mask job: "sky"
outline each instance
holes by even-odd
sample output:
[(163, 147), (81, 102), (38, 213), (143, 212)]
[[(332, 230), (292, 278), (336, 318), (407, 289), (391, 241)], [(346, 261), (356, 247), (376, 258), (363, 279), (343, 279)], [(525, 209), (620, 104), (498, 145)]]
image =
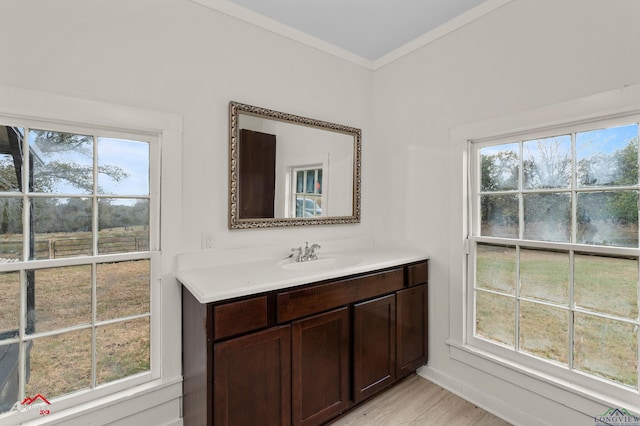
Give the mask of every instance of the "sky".
[[(101, 194), (112, 194), (116, 196), (143, 196), (149, 194), (149, 144), (145, 142), (111, 138), (99, 137), (97, 157), (99, 167), (106, 166), (119, 166), (128, 176), (118, 182), (102, 172), (98, 176), (98, 184), (101, 189)], [(87, 144), (82, 146), (82, 151), (66, 151), (58, 153), (41, 153), (39, 157), (44, 161), (57, 161), (65, 163), (77, 163), (83, 166), (91, 167), (93, 151), (91, 145)], [(55, 185), (53, 192), (63, 194), (76, 195), (85, 194), (86, 192), (61, 179)], [(33, 172), (38, 173), (37, 163)]]
[[(591, 157), (594, 154), (599, 152), (609, 154), (626, 146), (633, 137), (638, 137), (639, 127), (637, 123), (627, 125), (576, 133), (576, 152), (578, 161), (582, 159)], [(482, 155), (493, 155), (499, 152), (512, 150), (518, 153), (518, 143), (482, 147)], [(570, 148), (570, 139), (567, 134), (541, 139), (536, 139), (525, 142), (527, 151), (533, 155), (537, 151), (535, 142), (539, 140), (552, 140), (557, 138), (563, 141), (568, 151)]]

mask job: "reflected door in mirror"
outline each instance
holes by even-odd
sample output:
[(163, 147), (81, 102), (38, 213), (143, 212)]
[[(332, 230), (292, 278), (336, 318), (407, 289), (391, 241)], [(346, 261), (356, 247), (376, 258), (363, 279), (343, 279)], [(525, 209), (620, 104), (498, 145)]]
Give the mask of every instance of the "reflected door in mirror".
[(274, 218), (274, 212), (276, 157), (276, 135), (242, 129), (240, 136), (239, 161), (239, 201), (240, 219), (255, 218)]

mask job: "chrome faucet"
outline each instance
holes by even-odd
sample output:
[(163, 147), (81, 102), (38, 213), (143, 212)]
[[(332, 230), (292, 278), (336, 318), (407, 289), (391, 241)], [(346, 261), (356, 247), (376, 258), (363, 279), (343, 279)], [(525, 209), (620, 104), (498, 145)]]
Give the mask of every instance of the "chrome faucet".
[(296, 248), (292, 248), (291, 251), (293, 252), (298, 251), (298, 254), (294, 256), (294, 254), (293, 254), (289, 256), (294, 258), (292, 259), (296, 262), (301, 262), (305, 260), (303, 258), (302, 247), (298, 247)]
[(318, 244), (312, 244), (309, 248), (308, 243), (306, 243), (305, 248), (305, 252), (304, 256), (305, 260), (317, 260), (317, 257), (316, 250), (321, 248), (322, 247)]
[(303, 251), (302, 247), (294, 248), (290, 249), (293, 251), (297, 251), (298, 252), (297, 256), (291, 255), (294, 259), (294, 261), (298, 262), (302, 262), (314, 260), (317, 260), (316, 250), (322, 247), (318, 244), (313, 243), (310, 247), (306, 241), (304, 251)]

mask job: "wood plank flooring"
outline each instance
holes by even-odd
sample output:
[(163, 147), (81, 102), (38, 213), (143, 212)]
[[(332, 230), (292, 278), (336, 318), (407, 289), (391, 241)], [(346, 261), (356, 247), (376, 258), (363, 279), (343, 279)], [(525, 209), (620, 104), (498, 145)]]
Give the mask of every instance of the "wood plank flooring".
[(508, 423), (481, 409), (435, 384), (415, 374), (339, 418), (330, 425), (335, 426), (417, 426), (421, 425), (474, 426), (510, 426)]

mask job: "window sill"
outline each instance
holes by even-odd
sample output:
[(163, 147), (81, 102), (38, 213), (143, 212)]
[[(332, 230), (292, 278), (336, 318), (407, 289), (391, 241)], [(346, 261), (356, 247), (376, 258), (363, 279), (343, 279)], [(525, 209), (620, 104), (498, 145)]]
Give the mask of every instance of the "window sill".
[[(152, 410), (173, 400), (179, 400), (182, 396), (182, 376), (172, 380), (163, 382), (157, 380), (123, 390), (107, 396), (101, 397), (67, 408), (56, 410), (56, 404), (54, 400), (49, 407), (51, 414), (42, 416), (35, 412), (8, 413), (0, 417), (0, 424), (5, 424), (4, 421), (10, 421), (21, 424), (35, 425), (64, 424), (106, 424), (134, 416), (144, 411)], [(180, 418), (179, 408), (175, 413), (175, 422)], [(165, 419), (170, 424), (172, 419)], [(70, 401), (66, 398), (65, 403)]]
[(496, 355), (487, 351), (471, 346), (449, 340), (445, 343), (449, 346), (450, 357), (455, 360), (526, 390), (548, 400), (561, 404), (591, 417), (602, 411), (600, 408), (593, 406), (598, 403), (602, 408), (623, 407), (633, 412), (640, 412), (640, 405), (636, 402), (629, 401), (633, 398), (637, 402), (638, 392), (629, 391), (630, 400), (623, 400), (587, 387), (551, 375), (517, 362)]

